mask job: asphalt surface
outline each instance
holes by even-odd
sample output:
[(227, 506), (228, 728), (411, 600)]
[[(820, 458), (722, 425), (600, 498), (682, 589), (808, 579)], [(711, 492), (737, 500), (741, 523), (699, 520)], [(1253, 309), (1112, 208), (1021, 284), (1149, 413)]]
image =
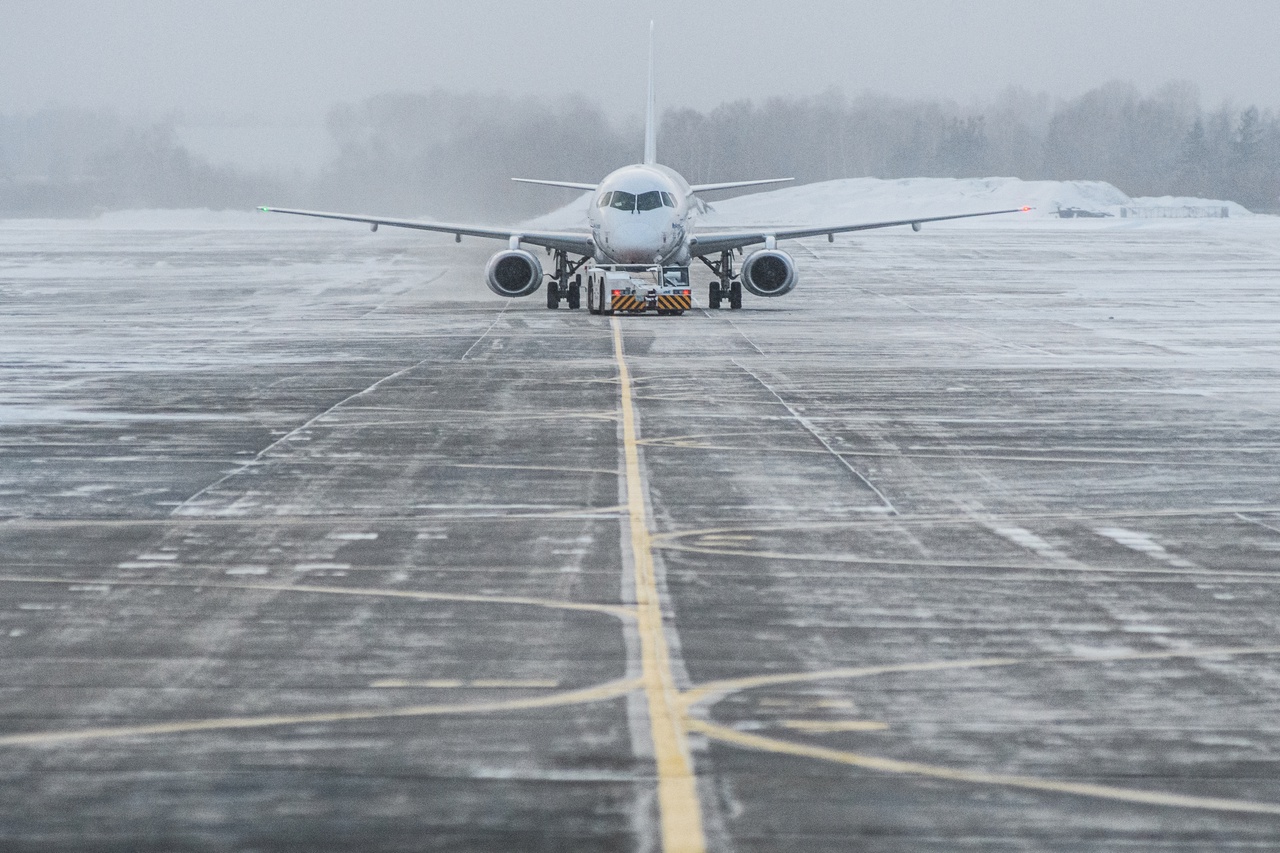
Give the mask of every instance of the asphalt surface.
[(791, 297), (674, 318), (603, 318), (490, 296), (478, 279), (492, 245), (340, 227), (133, 227), (4, 224), (0, 235), (0, 848), (14, 851), (665, 850), (764, 851), (1280, 850), (1280, 555), (1280, 225), (1234, 221), (1203, 223), (1062, 223), (910, 230), (794, 246), (802, 283)]

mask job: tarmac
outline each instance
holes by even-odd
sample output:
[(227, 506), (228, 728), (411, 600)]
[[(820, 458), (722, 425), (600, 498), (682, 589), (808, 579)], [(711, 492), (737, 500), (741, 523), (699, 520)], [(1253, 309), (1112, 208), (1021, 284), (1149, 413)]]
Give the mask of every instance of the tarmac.
[(1280, 850), (1280, 225), (1262, 219), (1183, 223), (1044, 223), (948, 227), (791, 244), (802, 280), (791, 296), (676, 317), (605, 317), (490, 296), (479, 277), (494, 244), (342, 227), (3, 223), (0, 246), (0, 845), (7, 851), (1183, 851)]

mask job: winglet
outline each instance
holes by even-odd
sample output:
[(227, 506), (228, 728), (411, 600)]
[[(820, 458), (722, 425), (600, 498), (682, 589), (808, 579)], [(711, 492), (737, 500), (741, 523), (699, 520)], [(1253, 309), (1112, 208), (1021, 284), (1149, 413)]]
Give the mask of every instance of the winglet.
[(644, 156), (643, 162), (647, 165), (656, 164), (656, 146), (654, 68), (654, 23), (651, 19), (650, 26), (649, 55), (648, 88), (646, 119)]

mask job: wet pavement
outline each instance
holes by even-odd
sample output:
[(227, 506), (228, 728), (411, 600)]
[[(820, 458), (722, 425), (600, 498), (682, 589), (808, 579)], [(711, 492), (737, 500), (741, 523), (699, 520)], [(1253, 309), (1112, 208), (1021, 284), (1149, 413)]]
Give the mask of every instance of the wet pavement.
[(789, 298), (747, 301), (744, 311), (611, 319), (489, 296), (479, 277), (493, 245), (339, 227), (0, 224), (0, 846), (7, 850), (109, 851), (444, 850), (1280, 850), (1280, 224), (1234, 219), (1220, 222), (944, 227), (793, 245), (802, 283)]

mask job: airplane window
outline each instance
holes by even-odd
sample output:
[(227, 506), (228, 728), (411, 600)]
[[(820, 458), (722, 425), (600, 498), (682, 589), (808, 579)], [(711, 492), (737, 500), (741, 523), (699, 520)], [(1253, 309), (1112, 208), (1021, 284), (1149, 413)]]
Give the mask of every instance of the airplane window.
[(676, 205), (672, 196), (664, 190), (661, 194), (664, 206), (670, 207), (674, 208)]
[(637, 201), (637, 209), (640, 211), (647, 211), (657, 209), (664, 204), (659, 191), (649, 191), (639, 195)]
[(602, 208), (609, 207), (613, 192), (606, 192), (600, 196), (598, 203), (598, 207)]
[(622, 191), (613, 191), (610, 206), (615, 209), (632, 212), (635, 210), (636, 197), (630, 193)]

